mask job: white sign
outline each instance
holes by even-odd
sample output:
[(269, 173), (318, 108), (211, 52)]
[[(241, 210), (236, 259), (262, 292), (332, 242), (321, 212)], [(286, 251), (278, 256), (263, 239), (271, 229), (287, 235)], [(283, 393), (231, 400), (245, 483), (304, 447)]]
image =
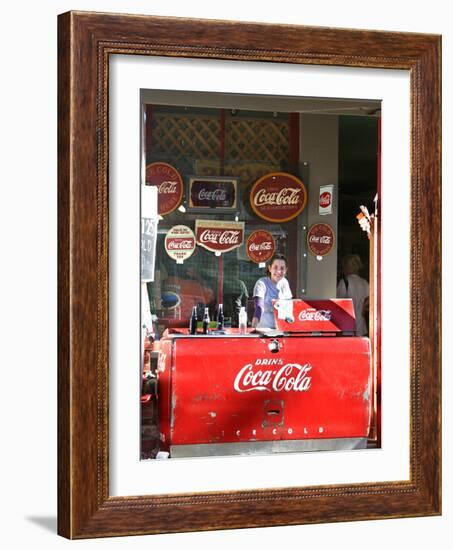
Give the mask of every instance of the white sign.
[(165, 238), (165, 249), (168, 255), (178, 263), (182, 263), (192, 255), (195, 249), (195, 236), (193, 232), (189, 227), (182, 225), (176, 225), (169, 230)]
[(324, 186), (321, 186), (319, 192), (319, 214), (322, 215), (332, 214), (333, 208), (333, 185), (328, 185)]

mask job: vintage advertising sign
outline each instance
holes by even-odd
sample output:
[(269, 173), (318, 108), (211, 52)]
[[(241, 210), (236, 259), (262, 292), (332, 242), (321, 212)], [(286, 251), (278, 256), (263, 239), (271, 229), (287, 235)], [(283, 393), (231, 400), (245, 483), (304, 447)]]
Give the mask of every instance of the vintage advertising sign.
[(310, 227), (307, 236), (307, 244), (310, 252), (316, 256), (324, 256), (330, 253), (334, 245), (335, 241), (333, 228), (329, 224), (323, 223), (316, 223)]
[(275, 242), (271, 233), (264, 230), (258, 230), (251, 233), (246, 242), (246, 252), (249, 259), (254, 262), (259, 264), (265, 262), (271, 258), (275, 251)]
[(305, 186), (301, 180), (291, 174), (282, 172), (272, 172), (262, 177), (255, 182), (250, 193), (250, 203), (253, 210), (259, 217), (268, 221), (277, 223), (288, 221), (296, 217), (302, 212), (306, 205), (307, 201), (307, 191)]
[(190, 176), (188, 184), (188, 207), (192, 210), (204, 210), (208, 209), (225, 210), (233, 210), (237, 208), (238, 202), (238, 178), (199, 176)]
[(355, 329), (355, 316), (352, 299), (327, 299), (305, 300), (300, 299), (286, 300), (278, 299), (280, 300), (273, 300), (274, 313), (277, 329), (285, 332), (300, 333), (310, 333), (314, 332), (318, 333), (345, 332), (353, 333)]
[(319, 192), (319, 215), (325, 215), (332, 214), (333, 208), (333, 185), (327, 185), (325, 186), (321, 186)]
[(145, 179), (146, 185), (155, 186), (158, 190), (158, 213), (162, 216), (166, 215), (174, 211), (180, 205), (183, 195), (183, 181), (178, 171), (172, 165), (162, 162), (150, 163), (146, 168), (146, 172)]
[(182, 225), (176, 225), (169, 230), (165, 238), (165, 249), (168, 255), (178, 263), (181, 263), (192, 255), (195, 249), (196, 244), (195, 240), (195, 236), (192, 230), (188, 226)]
[(222, 221), (196, 220), (195, 227), (196, 242), (201, 246), (216, 253), (224, 253), (238, 247), (243, 243), (244, 237), (244, 222)]

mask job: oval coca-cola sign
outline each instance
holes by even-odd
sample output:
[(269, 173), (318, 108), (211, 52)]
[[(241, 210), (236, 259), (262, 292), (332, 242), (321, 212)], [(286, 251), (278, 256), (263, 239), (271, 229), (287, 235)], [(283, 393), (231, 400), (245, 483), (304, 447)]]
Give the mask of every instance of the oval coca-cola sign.
[(246, 247), (246, 252), (249, 259), (256, 263), (261, 263), (265, 262), (271, 258), (275, 251), (275, 242), (271, 233), (264, 230), (258, 230), (251, 233), (247, 240)]
[(172, 165), (162, 162), (150, 163), (146, 168), (146, 175), (145, 177), (146, 185), (156, 186), (158, 190), (158, 213), (163, 216), (172, 212), (180, 205), (183, 194), (183, 181), (178, 171)]
[(191, 256), (194, 252), (196, 243), (195, 240), (195, 236), (193, 232), (189, 227), (182, 225), (176, 225), (169, 230), (165, 238), (165, 248), (167, 253), (170, 257), (178, 262), (182, 262)]
[(250, 203), (253, 210), (259, 217), (271, 222), (286, 222), (296, 217), (302, 212), (306, 205), (307, 201), (307, 193), (306, 188), (302, 181), (296, 177), (288, 173), (280, 172), (275, 172), (266, 175), (257, 180), (251, 189), (250, 198)]
[(307, 235), (307, 244), (311, 253), (317, 256), (324, 256), (331, 252), (335, 242), (334, 232), (331, 226), (325, 223), (318, 223), (311, 226)]
[(208, 250), (219, 253), (224, 253), (242, 245), (244, 237), (244, 222), (196, 220), (195, 231), (197, 243)]

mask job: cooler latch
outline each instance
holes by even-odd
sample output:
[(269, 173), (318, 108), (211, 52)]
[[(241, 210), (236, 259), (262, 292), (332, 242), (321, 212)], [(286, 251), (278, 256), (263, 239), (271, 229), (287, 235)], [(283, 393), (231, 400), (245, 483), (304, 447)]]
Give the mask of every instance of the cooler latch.
[(268, 347), (269, 351), (273, 353), (275, 353), (279, 352), (281, 345), (277, 339), (273, 339), (269, 342)]

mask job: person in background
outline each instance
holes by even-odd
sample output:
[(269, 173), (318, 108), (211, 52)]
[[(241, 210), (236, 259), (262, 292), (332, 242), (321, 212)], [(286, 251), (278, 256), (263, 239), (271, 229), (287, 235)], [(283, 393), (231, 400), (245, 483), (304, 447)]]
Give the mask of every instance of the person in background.
[(364, 303), (368, 300), (369, 292), (369, 285), (367, 281), (358, 274), (362, 268), (362, 263), (360, 257), (356, 254), (345, 255), (342, 261), (343, 272), (343, 276), (340, 280), (337, 287), (337, 298), (351, 298), (353, 302), (355, 317), (355, 328), (357, 336), (363, 336), (367, 334), (367, 324), (363, 314), (364, 308)]
[(286, 275), (287, 271), (287, 261), (284, 255), (280, 254), (276, 254), (266, 263), (267, 276), (261, 278), (255, 283), (253, 295), (255, 306), (255, 310), (252, 322), (252, 328), (275, 328), (275, 322), (272, 303), (272, 300), (279, 299), (291, 299), (292, 295)]

